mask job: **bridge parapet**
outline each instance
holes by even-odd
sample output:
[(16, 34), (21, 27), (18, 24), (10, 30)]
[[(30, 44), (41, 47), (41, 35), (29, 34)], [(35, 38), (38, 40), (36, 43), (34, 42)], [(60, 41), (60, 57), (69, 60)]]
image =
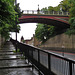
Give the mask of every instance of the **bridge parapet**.
[(51, 15), (64, 15), (68, 16), (69, 14), (69, 12), (57, 11), (46, 11), (38, 10), (40, 11), (36, 10), (23, 10), (23, 14), (38, 14)]

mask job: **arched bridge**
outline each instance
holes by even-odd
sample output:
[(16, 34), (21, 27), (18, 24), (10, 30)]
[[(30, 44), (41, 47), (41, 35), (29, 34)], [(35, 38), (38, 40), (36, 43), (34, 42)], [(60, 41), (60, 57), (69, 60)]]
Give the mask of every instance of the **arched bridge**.
[(68, 23), (69, 17), (68, 15), (63, 15), (65, 14), (61, 15), (63, 14), (40, 14), (42, 13), (36, 14), (28, 14), (30, 13), (26, 14), (27, 13), (23, 14), (19, 19), (19, 23), (21, 24), (22, 23), (41, 23), (45, 24), (52, 25), (56, 26), (57, 28), (64, 29), (69, 28), (70, 24)]

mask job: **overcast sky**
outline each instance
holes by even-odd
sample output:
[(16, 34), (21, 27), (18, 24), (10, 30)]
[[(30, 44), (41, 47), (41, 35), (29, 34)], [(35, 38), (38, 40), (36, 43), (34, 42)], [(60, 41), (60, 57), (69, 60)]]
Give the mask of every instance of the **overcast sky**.
[[(37, 10), (38, 8), (38, 3), (39, 5), (39, 9), (41, 9), (45, 7), (52, 6), (53, 6), (53, 7), (58, 5), (62, 0), (17, 0), (17, 3), (20, 3), (20, 6), (21, 10)], [(24, 23), (19, 25), (21, 26), (21, 30), (19, 34), (18, 35), (18, 41), (20, 41), (21, 36), (23, 36), (25, 40), (26, 39), (30, 39), (33, 35), (35, 32), (36, 27), (36, 23), (25, 23), (27, 24)], [(14, 39), (15, 39), (15, 33), (12, 33), (11, 37)]]

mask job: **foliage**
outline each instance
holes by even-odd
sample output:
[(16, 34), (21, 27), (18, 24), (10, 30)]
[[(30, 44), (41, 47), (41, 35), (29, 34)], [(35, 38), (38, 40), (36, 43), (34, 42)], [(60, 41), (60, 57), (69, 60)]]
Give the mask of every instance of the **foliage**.
[(50, 36), (52, 36), (54, 32), (54, 26), (43, 24), (38, 24), (36, 29), (35, 32), (35, 37), (39, 40), (43, 42), (44, 42), (50, 38)]
[(69, 2), (70, 8), (71, 6), (70, 11), (70, 18), (69, 23), (71, 24), (69, 29), (68, 29), (66, 33), (69, 35), (74, 34), (75, 34), (75, 1), (73, 0), (68, 0)]
[[(10, 31), (14, 31), (14, 30), (16, 26), (16, 20), (17, 22), (16, 17), (18, 18), (17, 14), (16, 16), (17, 12), (15, 10), (14, 4), (14, 0), (0, 0), (0, 34), (7, 39), (9, 37), (9, 33)], [(19, 25), (18, 27), (17, 25), (17, 31), (21, 30), (20, 29)]]
[[(14, 17), (15, 13), (14, 9), (11, 5), (11, 2), (8, 0), (0, 0), (0, 33), (1, 35), (6, 37), (6, 35), (7, 37), (9, 33), (7, 32), (9, 32), (9, 28), (11, 25), (12, 20), (16, 19)], [(14, 13), (14, 14), (13, 15), (13, 13)]]
[(17, 13), (18, 17), (22, 17), (21, 16), (23, 12), (22, 10), (22, 13), (19, 6), (19, 2), (18, 4), (14, 6), (14, 9)]
[(73, 34), (75, 34), (75, 29), (67, 29), (67, 31), (65, 33), (70, 36)]
[(54, 11), (54, 7), (50, 6), (48, 7), (48, 11)]
[[(75, 0), (64, 0), (62, 1), (61, 1), (59, 5), (55, 7), (49, 6), (48, 9), (45, 10), (50, 11), (62, 11), (67, 12), (67, 10), (70, 14), (70, 18), (69, 23), (70, 23), (70, 27), (71, 28), (67, 29), (66, 34), (71, 35), (71, 34), (75, 34)], [(44, 9), (45, 8), (41, 9), (44, 10)], [(47, 7), (46, 6), (46, 8), (47, 8)]]
[(74, 17), (69, 20), (69, 21), (71, 25), (70, 27), (71, 29), (75, 29), (75, 17)]
[(47, 14), (48, 12), (47, 13), (48, 9), (46, 7), (41, 9), (42, 13), (43, 13)]
[(60, 11), (60, 7), (58, 6), (54, 7), (50, 6), (48, 7), (48, 11)]
[(54, 6), (54, 11), (60, 11), (60, 6), (59, 5), (55, 7)]
[[(17, 49), (17, 52), (20, 52), (20, 49)], [(16, 53), (16, 50), (13, 50), (14, 53)]]
[(75, 17), (75, 0), (68, 0), (69, 2), (70, 8), (71, 6), (70, 11), (70, 18), (73, 17)]
[(68, 12), (70, 8), (69, 1), (68, 0), (65, 0), (61, 1), (59, 5), (54, 7), (50, 6), (40, 9), (44, 12), (42, 13), (48, 14), (47, 10), (48, 11), (50, 11), (50, 13), (54, 11), (61, 11)]
[(46, 6), (45, 8), (40, 9), (46, 11), (48, 10)]
[(69, 36), (73, 34), (75, 35), (75, 17), (74, 17), (69, 20), (70, 24), (71, 24), (69, 29), (67, 29), (66, 34), (70, 35)]
[(54, 7), (50, 6), (47, 8), (47, 7), (40, 9), (44, 12), (42, 13), (48, 14), (47, 10), (48, 11), (52, 12), (55, 11), (60, 11), (60, 7), (58, 6)]
[[(45, 41), (55, 34), (55, 35), (58, 34), (57, 30), (55, 29), (58, 29), (53, 26), (47, 25), (38, 24), (35, 32), (35, 36), (40, 40), (44, 42)], [(69, 11), (70, 7), (69, 1), (67, 0), (63, 0), (63, 2), (62, 0), (58, 6), (54, 7), (51, 6), (40, 9), (43, 11), (51, 11), (49, 12), (58, 11), (62, 11), (66, 12)], [(68, 33), (69, 32), (70, 29), (71, 31), (72, 32), (74, 31), (72, 30), (71, 29), (75, 27), (74, 26), (72, 27), (73, 26), (69, 27), (72, 28), (67, 30), (69, 31), (67, 32), (65, 33)], [(42, 12), (45, 13), (49, 13), (47, 12)], [(55, 31), (57, 32), (54, 32)], [(54, 33), (54, 34), (53, 35), (53, 33)], [(46, 38), (46, 39), (45, 40), (45, 38)]]
[(61, 8), (62, 6), (62, 11), (69, 11), (70, 6), (69, 5), (69, 1), (68, 0), (65, 0), (61, 1), (59, 5), (60, 5)]

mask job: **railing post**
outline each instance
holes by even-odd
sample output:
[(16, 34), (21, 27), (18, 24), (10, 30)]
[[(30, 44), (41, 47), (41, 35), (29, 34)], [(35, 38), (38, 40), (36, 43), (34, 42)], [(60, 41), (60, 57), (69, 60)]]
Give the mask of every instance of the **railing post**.
[(59, 16), (59, 11), (57, 12), (58, 14)]
[(73, 62), (69, 61), (69, 70), (70, 74), (68, 75), (72, 75), (72, 63)]
[(34, 11), (32, 9), (32, 14), (34, 14)]
[(51, 75), (51, 56), (48, 52), (48, 67)]
[(30, 48), (27, 49), (28, 56), (27, 54), (28, 60), (28, 65), (29, 63), (29, 52)]
[(38, 63), (40, 63), (40, 53), (38, 49)]
[(68, 14), (70, 13), (66, 12), (67, 15), (70, 15)]
[(49, 16), (49, 12), (48, 10), (48, 14)]
[(54, 16), (54, 12), (53, 10), (53, 14)]
[(62, 10), (62, 15), (64, 15), (63, 11)]
[(30, 50), (32, 51), (32, 57), (31, 58), (33, 63), (33, 52), (34, 48), (33, 50), (32, 46)]
[(27, 15), (29, 12), (29, 10), (27, 10)]
[(33, 49), (31, 47), (32, 55), (32, 73), (33, 71)]
[[(40, 51), (38, 49), (38, 65), (39, 67), (40, 59)], [(38, 70), (39, 71), (39, 75), (40, 75), (40, 71)]]

